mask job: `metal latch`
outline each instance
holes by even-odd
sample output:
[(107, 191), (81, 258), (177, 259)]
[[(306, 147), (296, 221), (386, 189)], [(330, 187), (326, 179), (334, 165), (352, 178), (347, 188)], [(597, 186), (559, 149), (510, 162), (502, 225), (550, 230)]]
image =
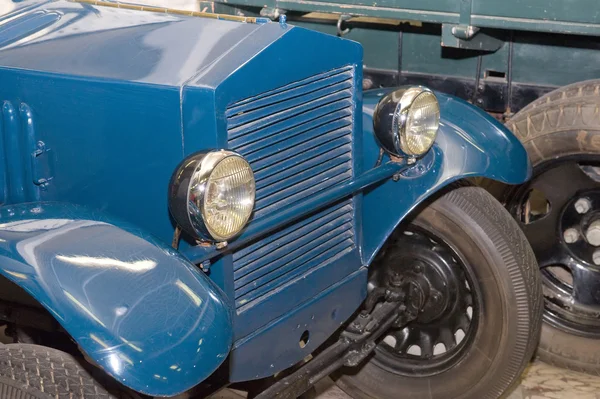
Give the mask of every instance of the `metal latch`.
[(443, 47), (451, 47), (471, 50), (486, 51), (493, 52), (498, 50), (505, 42), (493, 36), (489, 35), (484, 32), (480, 32), (480, 28), (476, 27), (471, 24), (472, 5), (472, 0), (460, 0), (460, 11), (458, 24), (442, 24), (442, 39), (441, 43)]
[(37, 142), (33, 152), (32, 153), (32, 173), (33, 183), (42, 189), (46, 189), (53, 177), (53, 155), (50, 148), (41, 140)]

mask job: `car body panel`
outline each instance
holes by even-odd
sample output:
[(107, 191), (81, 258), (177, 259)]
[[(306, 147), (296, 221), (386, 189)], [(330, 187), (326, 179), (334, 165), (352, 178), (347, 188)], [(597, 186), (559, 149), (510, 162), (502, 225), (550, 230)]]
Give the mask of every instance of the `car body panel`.
[[(244, 339), (237, 341), (230, 355), (230, 380), (234, 382), (252, 380), (273, 375), (273, 370), (284, 370), (294, 365), (301, 359), (311, 353), (330, 337), (330, 331), (335, 331), (346, 319), (350, 318), (365, 298), (367, 293), (367, 269), (363, 267), (309, 301), (296, 308), (284, 317), (270, 324), (265, 328), (258, 329)], [(268, 348), (272, 356), (265, 356), (265, 348)], [(281, 339), (282, 335), (290, 339)]]
[(106, 217), (99, 212), (68, 204), (43, 202), (0, 207), (0, 274), (20, 286), (48, 310), (71, 336), (91, 360), (120, 382), (140, 392), (163, 396), (175, 395), (192, 387), (212, 373), (226, 358), (232, 343), (232, 325), (231, 314), (220, 289), (197, 268), (172, 249), (138, 228)]

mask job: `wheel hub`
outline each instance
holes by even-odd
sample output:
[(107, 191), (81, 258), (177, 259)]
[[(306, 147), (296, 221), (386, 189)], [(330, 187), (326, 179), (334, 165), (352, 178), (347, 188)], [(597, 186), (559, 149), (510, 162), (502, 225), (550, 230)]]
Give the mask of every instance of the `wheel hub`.
[[(428, 323), (440, 318), (448, 307), (451, 299), (451, 291), (457, 284), (454, 277), (445, 266), (447, 265), (441, 254), (433, 252), (425, 259), (413, 253), (402, 254), (398, 256), (391, 257), (390, 260), (394, 264), (389, 268), (390, 278), (390, 285), (395, 285), (398, 277), (417, 279), (421, 282), (420, 288), (427, 299), (417, 319), (417, 322)], [(411, 264), (408, 271), (400, 271), (402, 265)], [(417, 244), (415, 249), (424, 246), (421, 244)], [(427, 252), (427, 247), (422, 249)]]
[(416, 320), (401, 329), (392, 329), (376, 349), (375, 361), (385, 368), (396, 373), (408, 375), (427, 375), (443, 371), (456, 363), (461, 357), (466, 341), (473, 335), (472, 320), (474, 316), (474, 294), (471, 290), (466, 273), (456, 253), (439, 239), (424, 231), (415, 229), (405, 232), (394, 244), (393, 248), (387, 252), (374, 268), (379, 271), (371, 276), (371, 286), (394, 285), (407, 278), (418, 282), (424, 292), (426, 300)]
[(586, 192), (576, 196), (567, 203), (563, 209), (560, 219), (558, 227), (559, 232), (562, 231), (563, 243), (570, 255), (580, 263), (590, 266), (596, 266), (600, 264), (600, 221), (600, 190), (595, 190)]

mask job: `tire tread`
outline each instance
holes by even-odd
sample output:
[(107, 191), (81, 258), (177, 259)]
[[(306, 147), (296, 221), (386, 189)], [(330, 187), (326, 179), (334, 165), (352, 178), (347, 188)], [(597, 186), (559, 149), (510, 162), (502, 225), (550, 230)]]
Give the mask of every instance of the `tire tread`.
[(544, 95), (524, 108), (508, 121), (507, 127), (525, 144), (539, 137), (563, 132), (567, 130), (587, 131), (600, 129), (600, 80), (590, 80), (566, 86)]
[(479, 187), (462, 187), (451, 191), (445, 195), (446, 199), (459, 207), (479, 223), (498, 250), (504, 262), (513, 283), (518, 306), (517, 311), (517, 317), (519, 321), (517, 343), (511, 355), (509, 365), (490, 388), (486, 398), (498, 398), (515, 384), (533, 355), (537, 345), (541, 324), (543, 300), (541, 283), (535, 256), (523, 233), (511, 216), (487, 191)]
[(52, 348), (27, 344), (10, 344), (0, 346), (0, 391), (2, 399), (50, 398), (61, 399), (61, 398), (70, 399), (74, 397), (106, 399), (113, 398), (71, 355)]

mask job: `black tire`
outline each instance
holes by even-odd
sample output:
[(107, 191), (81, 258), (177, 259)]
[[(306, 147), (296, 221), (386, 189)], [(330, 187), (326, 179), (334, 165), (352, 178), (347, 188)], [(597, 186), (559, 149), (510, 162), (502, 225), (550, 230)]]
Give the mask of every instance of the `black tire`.
[(519, 227), (506, 210), (488, 193), (480, 187), (459, 187), (441, 196), (420, 212), (412, 221), (410, 225), (433, 231), (451, 245), (472, 267), (482, 299), (481, 314), (472, 339), (459, 362), (444, 371), (427, 375), (395, 373), (378, 365), (374, 356), (357, 368), (344, 370), (344, 374), (337, 379), (337, 383), (343, 390), (354, 398), (394, 399), (403, 397), (436, 399), (469, 398), (477, 399), (498, 398), (515, 384), (532, 356), (538, 340), (541, 321), (541, 287), (534, 255)]
[[(563, 160), (594, 160), (600, 158), (600, 80), (591, 80), (565, 86), (543, 96), (520, 111), (507, 123), (507, 127), (521, 140), (528, 153), (534, 168), (534, 175), (545, 168), (548, 163)], [(548, 363), (571, 370), (600, 375), (600, 340), (567, 333), (550, 325), (544, 320), (538, 352), (539, 358)], [(486, 181), (482, 186), (503, 202), (507, 203), (515, 189), (498, 183)]]
[(507, 123), (507, 127), (519, 138), (527, 150), (534, 168), (547, 160), (571, 156), (596, 155), (600, 153), (600, 80), (592, 80), (565, 86), (545, 95), (528, 105), (519, 112)]
[(42, 346), (27, 344), (10, 344), (0, 346), (0, 399), (24, 399), (35, 398), (42, 399), (71, 398), (75, 397), (104, 399), (115, 398), (86, 371), (73, 356), (58, 350)]

